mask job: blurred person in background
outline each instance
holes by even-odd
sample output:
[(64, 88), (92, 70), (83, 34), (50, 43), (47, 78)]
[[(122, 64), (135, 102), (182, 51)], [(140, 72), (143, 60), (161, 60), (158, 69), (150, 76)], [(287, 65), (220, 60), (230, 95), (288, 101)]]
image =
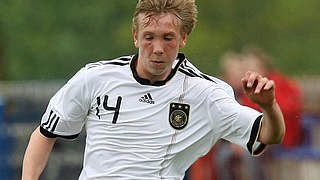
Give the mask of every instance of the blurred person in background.
[[(299, 84), (289, 77), (284, 75), (278, 70), (271, 65), (271, 58), (263, 49), (256, 47), (251, 47), (243, 48), (242, 55), (242, 61), (244, 69), (245, 70), (257, 71), (262, 75), (267, 77), (275, 82), (276, 87), (275, 96), (278, 103), (283, 113), (286, 126), (286, 133), (283, 142), (281, 143), (282, 147), (286, 149), (290, 149), (300, 145), (302, 142), (302, 127), (301, 123), (302, 109), (302, 96)], [(261, 112), (261, 109), (243, 94), (241, 97), (240, 103), (247, 106), (251, 107)]]
[[(247, 71), (256, 71), (274, 81), (277, 88), (275, 94), (283, 113), (286, 126), (286, 134), (281, 146), (283, 149), (291, 149), (300, 145), (302, 141), (302, 128), (301, 124), (302, 104), (300, 88), (298, 84), (288, 77), (279, 72), (280, 71), (271, 66), (271, 57), (260, 48), (253, 46), (245, 47), (240, 54), (234, 54), (231, 57), (229, 52), (222, 59), (221, 64), (223, 79), (231, 85), (235, 89), (236, 96), (241, 104), (251, 107), (259, 111), (262, 111), (257, 105), (250, 101), (239, 87), (236, 80)], [(270, 158), (272, 158), (272, 152), (279, 148), (272, 149), (260, 157), (254, 158), (249, 157), (247, 153), (237, 146), (227, 142), (219, 144), (216, 149), (216, 154), (211, 155), (216, 159), (217, 168), (226, 171), (222, 174), (219, 174), (219, 180), (245, 179), (249, 179), (253, 180), (258, 179), (267, 179), (268, 175), (268, 166), (270, 166)], [(236, 159), (235, 163), (229, 163)]]
[[(242, 164), (247, 167), (249, 173), (247, 173), (245, 177), (252, 180), (259, 179), (268, 179), (268, 167), (273, 166), (271, 161), (273, 157), (272, 154), (278, 150), (282, 149), (287, 150), (292, 149), (298, 146), (302, 143), (302, 127), (301, 123), (302, 107), (302, 100), (300, 88), (298, 84), (293, 80), (287, 76), (283, 74), (278, 70), (271, 65), (271, 56), (266, 53), (263, 49), (253, 46), (249, 46), (242, 49), (242, 65), (245, 71), (256, 71), (274, 81), (276, 86), (275, 97), (283, 113), (286, 126), (286, 133), (281, 145), (275, 148), (271, 148), (268, 152), (261, 156), (257, 158), (251, 158), (246, 155), (242, 158), (243, 160)], [(257, 110), (261, 112), (260, 108), (243, 94), (242, 94), (240, 98), (240, 103), (243, 105), (248, 106)]]

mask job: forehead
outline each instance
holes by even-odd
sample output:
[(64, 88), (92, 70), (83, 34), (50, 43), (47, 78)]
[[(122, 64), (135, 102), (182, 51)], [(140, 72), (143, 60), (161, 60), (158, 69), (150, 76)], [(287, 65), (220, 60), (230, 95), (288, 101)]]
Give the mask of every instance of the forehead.
[(180, 19), (178, 19), (175, 15), (171, 13), (151, 14), (149, 15), (144, 13), (140, 13), (138, 17), (139, 21), (139, 30), (143, 31), (144, 30), (158, 29), (156, 30), (164, 29), (178, 31), (180, 30), (180, 23), (181, 25)]

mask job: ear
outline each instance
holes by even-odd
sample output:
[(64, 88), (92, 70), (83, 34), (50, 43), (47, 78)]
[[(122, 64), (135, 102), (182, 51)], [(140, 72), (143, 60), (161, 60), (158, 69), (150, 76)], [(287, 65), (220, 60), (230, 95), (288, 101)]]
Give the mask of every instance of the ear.
[(139, 48), (138, 39), (138, 35), (136, 30), (134, 29), (132, 29), (132, 33), (134, 38), (134, 43), (136, 48)]
[(179, 47), (180, 48), (184, 48), (186, 44), (188, 34), (187, 36), (187, 33), (184, 33), (182, 39), (181, 37), (181, 41)]

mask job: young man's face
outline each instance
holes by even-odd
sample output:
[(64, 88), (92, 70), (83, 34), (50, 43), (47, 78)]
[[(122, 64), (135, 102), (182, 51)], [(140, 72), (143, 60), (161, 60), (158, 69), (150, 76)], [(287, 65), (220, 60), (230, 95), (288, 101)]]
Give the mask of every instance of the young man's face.
[(172, 62), (176, 59), (179, 49), (185, 46), (187, 37), (186, 32), (182, 37), (180, 30), (180, 22), (176, 16), (170, 13), (164, 13), (162, 14), (151, 17), (153, 18), (145, 18), (145, 14), (139, 14), (139, 31), (133, 30), (134, 40), (135, 45), (139, 50), (139, 55), (137, 65), (137, 69), (138, 75), (144, 78), (148, 79), (152, 82), (155, 81), (164, 80), (170, 73), (172, 69)]

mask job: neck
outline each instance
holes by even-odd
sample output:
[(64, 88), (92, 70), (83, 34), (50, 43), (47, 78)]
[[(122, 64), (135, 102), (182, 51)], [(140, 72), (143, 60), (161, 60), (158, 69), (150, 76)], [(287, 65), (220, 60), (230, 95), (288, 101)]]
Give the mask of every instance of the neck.
[(145, 68), (143, 68), (142, 62), (137, 59), (137, 61), (135, 63), (136, 71), (139, 77), (145, 79), (149, 80), (151, 84), (157, 81), (162, 81), (166, 80), (170, 73), (171, 73), (172, 69), (170, 66), (170, 70), (167, 70), (162, 73), (156, 74), (158, 73), (152, 73), (148, 72)]

